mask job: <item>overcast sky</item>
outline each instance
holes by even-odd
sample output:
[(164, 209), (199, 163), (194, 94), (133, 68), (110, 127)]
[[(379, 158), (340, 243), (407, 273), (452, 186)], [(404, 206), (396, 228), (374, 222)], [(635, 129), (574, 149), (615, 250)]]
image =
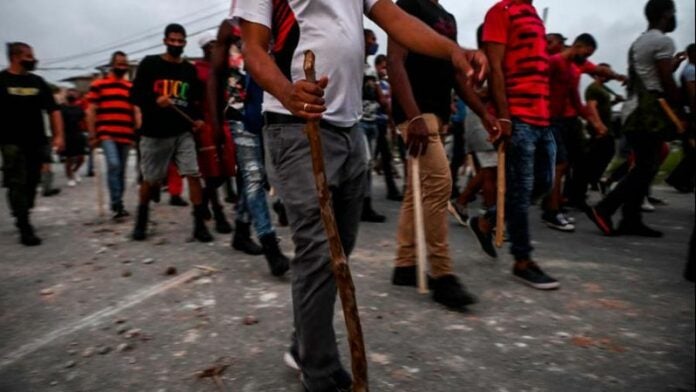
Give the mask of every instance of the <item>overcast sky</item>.
[[(107, 62), (114, 45), (132, 54), (131, 58), (139, 58), (146, 54), (162, 52), (162, 47), (142, 50), (160, 44), (163, 27), (170, 22), (181, 22), (191, 33), (215, 28), (227, 14), (230, 4), (228, 0), (0, 0), (0, 42), (24, 40), (34, 46), (41, 68), (89, 67)], [(592, 60), (612, 63), (617, 69), (625, 72), (627, 47), (647, 27), (643, 13), (644, 0), (537, 0), (533, 2), (541, 14), (544, 8), (549, 7), (548, 31), (562, 33), (571, 39), (583, 32), (593, 33), (600, 45)], [(497, 0), (442, 0), (441, 4), (457, 17), (460, 45), (471, 47), (475, 45), (474, 35), (486, 12)], [(696, 35), (694, 19), (695, 7), (693, 0), (676, 0), (677, 7), (678, 29), (672, 36), (681, 51)], [(88, 69), (69, 70), (39, 70), (40, 74), (54, 83), (65, 77), (88, 73)], [(187, 55), (200, 55), (195, 36), (190, 36)], [(386, 36), (379, 31), (380, 52), (386, 52)], [(6, 58), (0, 59), (0, 68), (6, 67)], [(375, 27), (368, 21), (365, 26)], [(127, 41), (129, 45), (119, 45)]]

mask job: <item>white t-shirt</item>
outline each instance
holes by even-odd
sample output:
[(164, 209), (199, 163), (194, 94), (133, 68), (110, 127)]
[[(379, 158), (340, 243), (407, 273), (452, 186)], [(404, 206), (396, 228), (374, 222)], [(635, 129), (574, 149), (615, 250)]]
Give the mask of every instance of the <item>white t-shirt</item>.
[[(335, 126), (350, 127), (357, 123), (361, 116), (362, 108), (362, 90), (364, 55), (363, 15), (368, 13), (378, 0), (288, 0), (282, 1), (264, 0), (232, 0), (231, 18), (237, 18), (266, 26), (272, 30), (272, 53), (281, 70), (292, 81), (305, 79), (303, 67), (304, 55), (305, 50), (312, 50), (316, 56), (316, 77), (328, 76), (329, 82), (325, 95), (327, 109), (322, 118)], [(265, 92), (263, 108), (264, 112), (290, 114), (275, 97)], [(280, 2), (280, 6), (273, 5)]]
[(663, 91), (656, 66), (656, 60), (672, 59), (676, 51), (674, 41), (660, 30), (655, 29), (651, 29), (641, 35), (633, 44), (633, 57), (635, 70), (646, 88), (651, 91)]

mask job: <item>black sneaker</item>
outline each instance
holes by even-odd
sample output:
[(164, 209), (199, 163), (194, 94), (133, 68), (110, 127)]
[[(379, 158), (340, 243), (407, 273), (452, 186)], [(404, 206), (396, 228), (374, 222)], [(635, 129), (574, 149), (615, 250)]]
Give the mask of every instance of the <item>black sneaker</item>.
[(33, 227), (29, 224), (24, 224), (26, 225), (21, 225), (20, 230), (20, 243), (28, 247), (38, 246), (41, 245), (42, 241), (39, 237), (36, 236)]
[(469, 305), (475, 304), (477, 301), (476, 297), (467, 292), (455, 275), (446, 275), (445, 276), (432, 280), (433, 296), (433, 300), (451, 309), (460, 310), (464, 310)]
[(399, 202), (403, 201), (403, 196), (399, 191), (395, 190), (388, 193), (386, 197), (388, 199), (386, 200)]
[(663, 233), (657, 230), (651, 228), (647, 226), (643, 223), (639, 222), (631, 224), (622, 221), (616, 231), (617, 234), (621, 235), (638, 236), (652, 238), (659, 238), (663, 237)]
[(61, 190), (58, 188), (54, 188), (43, 192), (42, 195), (45, 197), (51, 197), (60, 194)]
[(479, 244), (481, 248), (486, 254), (492, 258), (497, 258), (497, 253), (493, 243), (493, 232), (485, 233), (482, 232), (479, 227), (479, 223), (480, 217), (471, 217), (468, 222), (468, 226), (469, 230), (473, 233)]
[(542, 221), (546, 226), (560, 231), (567, 232), (571, 232), (575, 231), (575, 226), (569, 222), (563, 214), (559, 212), (545, 212), (542, 216)]
[(454, 202), (450, 201), (447, 206), (448, 211), (462, 227), (467, 227), (469, 218), (468, 212), (466, 207), (460, 204), (455, 201)]
[(119, 209), (115, 211), (112, 217), (113, 220), (120, 220), (130, 216), (130, 213), (124, 209)]
[(395, 267), (393, 271), (392, 280), (392, 284), (396, 286), (408, 286), (417, 287), (417, 266), (409, 266), (407, 267)]
[(346, 370), (341, 367), (330, 375), (328, 378), (320, 380), (309, 380), (303, 374), (301, 379), (305, 392), (352, 392), (352, 377)]
[(599, 229), (603, 234), (607, 236), (611, 236), (615, 234), (612, 221), (610, 217), (606, 216), (601, 213), (594, 207), (590, 207), (585, 211), (588, 217)]
[(172, 206), (185, 207), (189, 205), (181, 196), (171, 196), (169, 202), (170, 205)]
[(542, 271), (537, 264), (529, 260), (524, 268), (518, 268), (516, 265), (513, 269), (513, 274), (516, 279), (527, 285), (539, 290), (554, 290), (559, 288), (560, 286), (559, 282)]

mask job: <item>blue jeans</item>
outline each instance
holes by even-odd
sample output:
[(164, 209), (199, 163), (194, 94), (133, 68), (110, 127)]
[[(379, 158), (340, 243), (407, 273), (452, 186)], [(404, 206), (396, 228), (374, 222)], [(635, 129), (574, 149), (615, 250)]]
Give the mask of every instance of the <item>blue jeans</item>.
[(236, 155), (238, 171), (238, 184), (242, 184), (239, 190), (239, 198), (236, 208), (236, 219), (241, 222), (253, 224), (257, 236), (261, 237), (274, 233), (267, 202), (266, 183), (266, 173), (263, 160), (262, 135), (247, 131), (243, 123), (238, 121), (230, 121), (229, 123), (236, 149)]
[(530, 125), (514, 119), (512, 135), (507, 148), (506, 173), (507, 182), (506, 201), (506, 216), (508, 234), (511, 244), (511, 252), (516, 260), (529, 260), (533, 249), (531, 245), (528, 215), (533, 190), (545, 193), (550, 189), (553, 181), (556, 156), (556, 146), (553, 134), (550, 128)]
[(130, 146), (129, 144), (118, 143), (111, 140), (106, 140), (101, 142), (101, 146), (104, 152), (107, 168), (107, 181), (110, 195), (111, 207), (112, 211), (117, 211), (123, 208), (123, 195), (125, 191), (126, 184), (125, 180), (128, 157)]

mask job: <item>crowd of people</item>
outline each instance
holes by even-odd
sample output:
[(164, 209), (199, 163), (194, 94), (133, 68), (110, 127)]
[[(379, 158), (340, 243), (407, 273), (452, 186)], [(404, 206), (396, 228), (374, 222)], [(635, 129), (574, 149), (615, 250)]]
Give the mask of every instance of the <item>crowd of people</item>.
[[(476, 32), (478, 49), (464, 49), (457, 44), (458, 27), (454, 16), (434, 0), (299, 1), (237, 0), (216, 34), (204, 34), (198, 42), (204, 56), (193, 63), (183, 57), (188, 35), (182, 25), (170, 24), (164, 32), (165, 53), (142, 58), (133, 80), (127, 54), (118, 50), (111, 56), (109, 73), (93, 82), (85, 96), (70, 88), (59, 106), (49, 85), (33, 72), (37, 63), (31, 46), (21, 42), (7, 44), (9, 68), (0, 73), (0, 112), (7, 121), (0, 135), (4, 184), (22, 245), (41, 245), (29, 218), (40, 182), (45, 197), (58, 193), (51, 183), (52, 150), (61, 154), (69, 187), (78, 186), (81, 166), (88, 160), (87, 176), (93, 175), (97, 148), (103, 151), (112, 218), (120, 222), (130, 217), (125, 201), (130, 150), (137, 150), (138, 199), (131, 236), (134, 241), (147, 241), (151, 202), (158, 202), (165, 187), (174, 206), (192, 206), (193, 238), (203, 243), (214, 240), (207, 223), (213, 220), (215, 233), (232, 234), (231, 247), (251, 255), (265, 255), (271, 274), (279, 277), (291, 270), (295, 330), (285, 362), (301, 371), (304, 388), (310, 391), (349, 391), (352, 379), (340, 362), (333, 325), (336, 289), (317, 197), (309, 143), (304, 132), (306, 120), (319, 120), (326, 169), (340, 238), (347, 256), (354, 249), (360, 221), (378, 224), (390, 219), (374, 209), (372, 187), (376, 173), (384, 176), (388, 200), (400, 203), (392, 285), (417, 286), (413, 175), (420, 178), (430, 288), (434, 302), (459, 311), (478, 302), (455, 274), (449, 247), (449, 213), (458, 224), (468, 227), (487, 256), (498, 257), (493, 241), (496, 230), (505, 230), (514, 262), (511, 272), (516, 279), (540, 291), (560, 288), (560, 282), (542, 269), (533, 256), (529, 217), (531, 206), (538, 203), (545, 226), (568, 233), (575, 230), (574, 210), (586, 214), (603, 234), (659, 237), (664, 234), (646, 225), (642, 213), (661, 201), (650, 194), (650, 187), (669, 149), (667, 141), (680, 140), (684, 158), (666, 181), (680, 192), (694, 192), (694, 44), (678, 54), (670, 34), (677, 28), (673, 0), (648, 0), (644, 10), (649, 27), (628, 48), (628, 75), (617, 73), (609, 64), (589, 62), (600, 43), (587, 32), (569, 42), (561, 33), (548, 33), (531, 0), (501, 0), (490, 9)], [(506, 152), (505, 228), (496, 226), (499, 146)], [(279, 247), (270, 210), (277, 212), (279, 225), (289, 225), (295, 249), (292, 261)], [(377, 34), (362, 27), (364, 14), (388, 33), (387, 55), (378, 55)], [(304, 81), (303, 52), (310, 49), (316, 53), (318, 82)], [(613, 79), (626, 85), (628, 97), (617, 94), (606, 85)], [(235, 204), (233, 229), (219, 194)], [(581, 98), (580, 83), (583, 73), (595, 79)], [(593, 205), (587, 201), (590, 189), (602, 193), (601, 201)], [(406, 162), (417, 157), (420, 171), (414, 173)], [(51, 138), (44, 131), (44, 112), (50, 120)], [(611, 219), (620, 207), (623, 217), (616, 227)], [(686, 277), (693, 280), (693, 238), (690, 264)], [(676, 83), (674, 73), (684, 61), (688, 62)], [(188, 186), (188, 203), (182, 198), (183, 178)], [(625, 162), (607, 171), (617, 156)], [(480, 214), (471, 205), (480, 197)]]

